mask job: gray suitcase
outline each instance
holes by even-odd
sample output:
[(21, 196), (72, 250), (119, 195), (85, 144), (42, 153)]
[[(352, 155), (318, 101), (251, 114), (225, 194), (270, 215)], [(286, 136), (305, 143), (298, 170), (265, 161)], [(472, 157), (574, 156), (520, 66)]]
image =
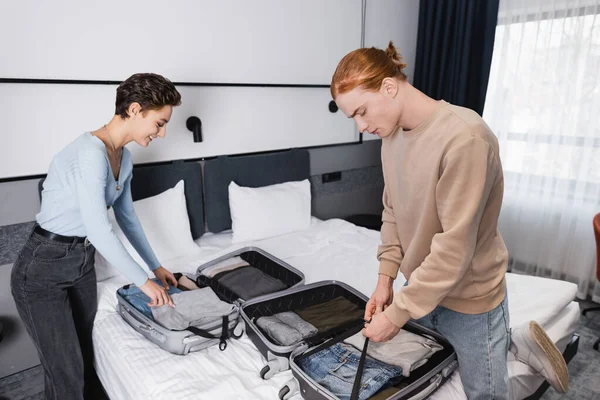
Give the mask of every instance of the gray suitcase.
[[(336, 297), (341, 296), (364, 308), (368, 298), (353, 288), (339, 281), (323, 281), (264, 296), (240, 304), (240, 311), (248, 336), (266, 359), (267, 363), (260, 373), (262, 379), (268, 379), (278, 372), (291, 368), (294, 378), (280, 389), (279, 399), (288, 399), (299, 391), (303, 398), (311, 400), (338, 399), (315, 382), (297, 365), (296, 360), (314, 350), (332, 345), (361, 330), (364, 324), (362, 320), (354, 324), (339, 327), (330, 332), (320, 333), (316, 336), (292, 346), (281, 346), (273, 342), (255, 323), (256, 318), (284, 311), (292, 311), (310, 305), (322, 303)], [(426, 364), (411, 372), (410, 377), (401, 379), (402, 389), (387, 399), (391, 400), (408, 399), (414, 400), (425, 399), (447, 380), (458, 365), (456, 354), (450, 344), (439, 334), (410, 321), (403, 328), (413, 333), (430, 337), (442, 345), (443, 349), (432, 356)]]
[(202, 287), (210, 286), (217, 294), (223, 300), (236, 305), (235, 310), (219, 322), (204, 326), (192, 327), (181, 331), (169, 330), (146, 316), (130, 304), (123, 296), (121, 292), (132, 285), (127, 285), (117, 291), (118, 311), (122, 318), (138, 332), (146, 338), (163, 349), (175, 354), (183, 355), (218, 344), (221, 350), (225, 350), (227, 345), (226, 340), (232, 337), (239, 338), (243, 332), (243, 324), (239, 324), (239, 305), (243, 302), (236, 295), (212, 280), (201, 275), (202, 270), (215, 264), (233, 257), (239, 256), (251, 265), (284, 282), (289, 288), (303, 284), (304, 280), (303, 274), (279, 259), (256, 247), (245, 247), (225, 255), (200, 266), (197, 270), (197, 276), (189, 277)]

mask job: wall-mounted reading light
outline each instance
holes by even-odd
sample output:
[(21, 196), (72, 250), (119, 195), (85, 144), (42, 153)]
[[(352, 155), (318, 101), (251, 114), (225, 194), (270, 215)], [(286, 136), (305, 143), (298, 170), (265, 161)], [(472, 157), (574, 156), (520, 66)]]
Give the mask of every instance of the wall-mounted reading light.
[(201, 142), (203, 141), (202, 132), (202, 123), (201, 121), (198, 117), (194, 116), (190, 116), (186, 121), (186, 125), (187, 129), (194, 133), (193, 134), (194, 142)]
[(329, 103), (329, 110), (332, 114), (333, 113), (337, 112), (339, 108), (338, 107), (334, 100), (331, 100)]

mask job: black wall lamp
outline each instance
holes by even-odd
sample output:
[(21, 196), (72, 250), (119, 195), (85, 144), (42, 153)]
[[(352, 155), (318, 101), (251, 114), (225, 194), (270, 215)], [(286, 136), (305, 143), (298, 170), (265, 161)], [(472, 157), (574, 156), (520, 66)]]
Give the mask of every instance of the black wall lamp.
[(194, 142), (201, 142), (203, 141), (202, 132), (202, 123), (201, 121), (198, 117), (194, 116), (190, 116), (186, 121), (186, 125), (187, 129), (194, 133), (193, 134)]
[(334, 100), (331, 100), (329, 103), (328, 107), (330, 112), (333, 113), (337, 112), (339, 108), (338, 107)]

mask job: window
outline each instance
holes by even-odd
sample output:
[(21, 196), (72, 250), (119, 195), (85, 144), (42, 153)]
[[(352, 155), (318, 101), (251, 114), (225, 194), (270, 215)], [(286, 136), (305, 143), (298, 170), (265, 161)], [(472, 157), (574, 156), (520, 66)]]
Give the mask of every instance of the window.
[[(509, 3), (499, 17), (487, 96), (484, 117), (499, 138), (504, 169), (507, 173), (526, 174), (538, 177), (549, 177), (596, 184), (600, 184), (600, 23), (598, 0), (595, 5), (569, 9), (544, 10), (540, 7), (532, 12), (526, 11), (522, 13), (508, 9)], [(543, 4), (536, 2), (524, 2), (528, 4)]]

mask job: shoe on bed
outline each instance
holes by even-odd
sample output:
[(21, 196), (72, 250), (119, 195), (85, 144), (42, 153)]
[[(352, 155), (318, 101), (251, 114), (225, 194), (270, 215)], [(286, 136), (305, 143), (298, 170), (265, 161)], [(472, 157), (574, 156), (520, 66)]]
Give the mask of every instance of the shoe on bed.
[(545, 378), (554, 389), (561, 393), (566, 393), (568, 388), (569, 380), (569, 375), (566, 363), (561, 353), (542, 327), (536, 321), (530, 321), (527, 327), (513, 329), (512, 334), (512, 341), (511, 352), (514, 353), (516, 359), (530, 366)]

